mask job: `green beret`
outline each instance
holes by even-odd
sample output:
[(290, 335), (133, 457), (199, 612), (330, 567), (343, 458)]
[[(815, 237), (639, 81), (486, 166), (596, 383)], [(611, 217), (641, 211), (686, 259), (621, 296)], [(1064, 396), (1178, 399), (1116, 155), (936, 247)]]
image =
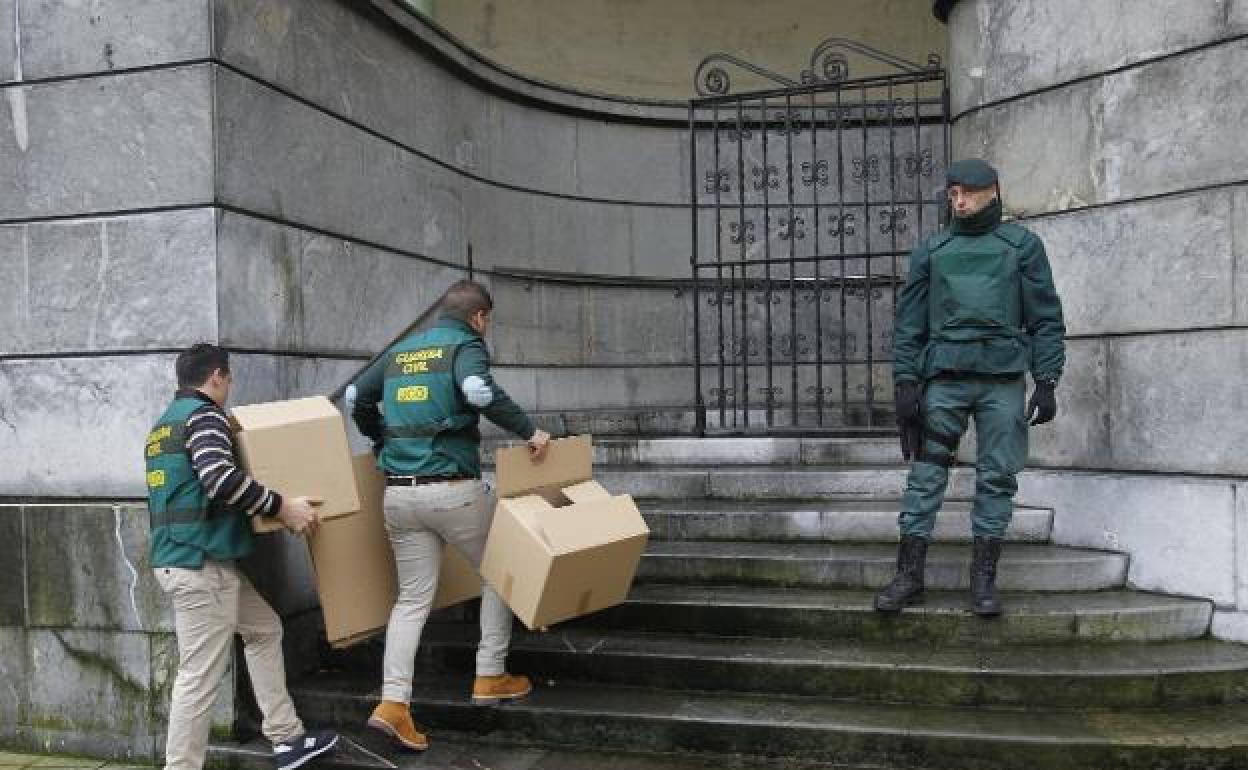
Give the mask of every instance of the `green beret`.
[(947, 168), (946, 177), (948, 186), (959, 185), (971, 188), (990, 188), (998, 182), (998, 172), (988, 162), (978, 159), (966, 159), (954, 162)]

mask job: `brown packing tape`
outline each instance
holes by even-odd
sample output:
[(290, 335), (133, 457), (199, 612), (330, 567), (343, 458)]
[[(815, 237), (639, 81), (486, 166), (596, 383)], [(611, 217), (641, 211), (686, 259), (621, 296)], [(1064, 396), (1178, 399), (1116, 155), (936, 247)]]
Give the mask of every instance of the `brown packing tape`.
[(578, 602), (576, 614), (578, 616), (586, 614), (590, 605), (590, 601), (592, 596), (592, 590), (585, 590), (581, 595)]

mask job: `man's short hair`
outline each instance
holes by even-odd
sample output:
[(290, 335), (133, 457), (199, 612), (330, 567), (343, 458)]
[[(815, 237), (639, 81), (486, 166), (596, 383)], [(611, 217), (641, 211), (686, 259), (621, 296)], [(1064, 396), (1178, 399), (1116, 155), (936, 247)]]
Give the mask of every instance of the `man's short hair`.
[(207, 382), (216, 370), (229, 373), (228, 351), (209, 343), (198, 343), (179, 354), (176, 360), (175, 369), (179, 387), (197, 387)]
[(449, 287), (441, 300), (441, 307), (444, 314), (462, 321), (467, 322), (479, 311), (491, 312), (493, 308), (493, 301), (491, 295), (483, 285), (470, 280), (465, 279), (456, 282)]

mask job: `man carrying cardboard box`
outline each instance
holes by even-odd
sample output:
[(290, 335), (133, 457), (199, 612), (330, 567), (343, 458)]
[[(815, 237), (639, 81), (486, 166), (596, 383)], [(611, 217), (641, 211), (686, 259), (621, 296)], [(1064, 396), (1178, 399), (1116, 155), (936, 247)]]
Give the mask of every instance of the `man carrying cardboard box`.
[(200, 770), (204, 763), (210, 727), (210, 710), (229, 659), (234, 633), (242, 635), (250, 680), (262, 715), (262, 733), (271, 741), (278, 770), (292, 770), (330, 750), (338, 740), (333, 732), (306, 732), (286, 690), (280, 619), (236, 566), (236, 561), (249, 555), (254, 547), (250, 517), (273, 516), (295, 533), (315, 529), (319, 518), (310, 498), (284, 498), (250, 478), (237, 464), (229, 421), (223, 410), (232, 382), (227, 351), (210, 344), (197, 344), (180, 354), (176, 361), (178, 389), (173, 401), (146, 438), (145, 459), (151, 529), (150, 561), (157, 580), (174, 604), (179, 663), (172, 694), (166, 748), (166, 770)]
[[(380, 446), (379, 465), (388, 479), (383, 509), (399, 578), (399, 594), (388, 623), (383, 664), (382, 700), (368, 720), (368, 726), (386, 733), (408, 750), (424, 750), (428, 739), (414, 728), (409, 709), (415, 654), (434, 597), (444, 542), (452, 543), (476, 566), (480, 566), (493, 513), (493, 501), (480, 477), (478, 415), (527, 440), (534, 458), (541, 460), (549, 439), (490, 377), (488, 352), (482, 339), (488, 330), (493, 303), (488, 291), (478, 283), (463, 279), (451, 286), (441, 300), (441, 318), (430, 330), (410, 335), (391, 347), (357, 379), (353, 417), (361, 432)], [(492, 587), (483, 588), (480, 617), (481, 631), (472, 696), (475, 703), (494, 703), (527, 695), (532, 689), (528, 677), (506, 674), (504, 663), (511, 635), (512, 613)]]

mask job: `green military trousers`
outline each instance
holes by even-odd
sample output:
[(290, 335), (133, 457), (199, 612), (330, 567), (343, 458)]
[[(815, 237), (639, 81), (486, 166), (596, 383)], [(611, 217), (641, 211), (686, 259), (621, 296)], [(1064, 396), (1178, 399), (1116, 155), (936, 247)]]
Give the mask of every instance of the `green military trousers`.
[(928, 382), (924, 394), (924, 450), (909, 472), (899, 523), (901, 534), (930, 538), (945, 495), (949, 473), (959, 441), (966, 431), (970, 417), (975, 420), (977, 452), (975, 496), (971, 514), (973, 536), (1002, 538), (1012, 516), (1014, 495), (1017, 489), (1016, 475), (1025, 465), (1027, 454), (1027, 423), (1025, 413), (1026, 379), (1021, 376), (1015, 379), (935, 379)]

